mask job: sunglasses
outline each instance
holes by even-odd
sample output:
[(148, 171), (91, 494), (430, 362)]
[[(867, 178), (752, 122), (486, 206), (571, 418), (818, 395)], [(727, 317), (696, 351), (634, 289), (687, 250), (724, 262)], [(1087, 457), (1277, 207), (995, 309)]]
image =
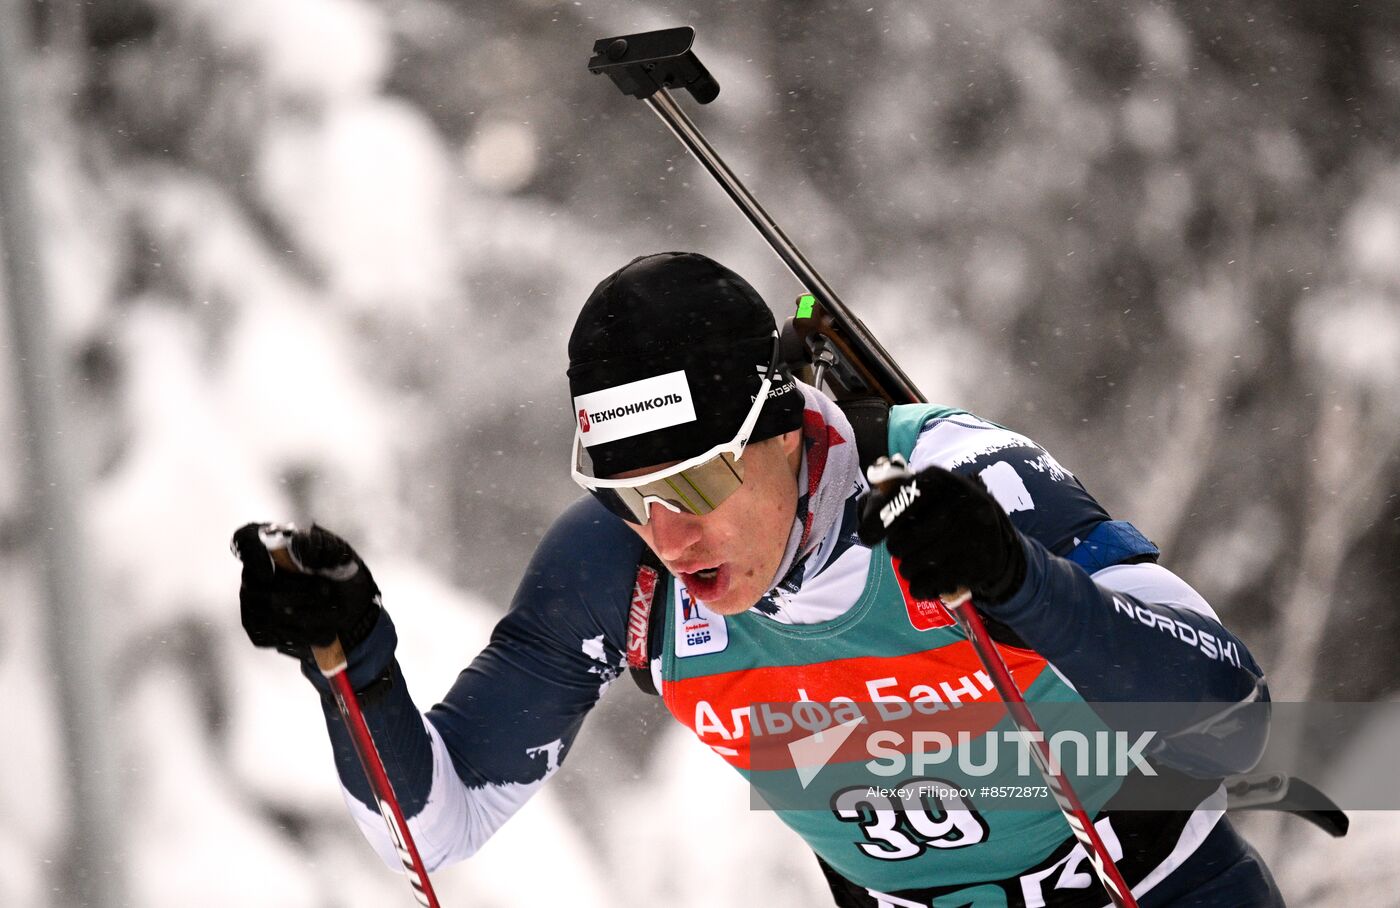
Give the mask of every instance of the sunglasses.
[(775, 331), (772, 356), (753, 403), (734, 437), (729, 441), (667, 468), (640, 476), (623, 479), (602, 479), (589, 475), (584, 461), (585, 451), (581, 429), (575, 429), (571, 473), (573, 480), (600, 501), (610, 512), (631, 523), (645, 525), (649, 522), (650, 505), (658, 503), (674, 512), (702, 516), (714, 510), (743, 484), (745, 471), (742, 455), (768, 396), (779, 367), (779, 346)]

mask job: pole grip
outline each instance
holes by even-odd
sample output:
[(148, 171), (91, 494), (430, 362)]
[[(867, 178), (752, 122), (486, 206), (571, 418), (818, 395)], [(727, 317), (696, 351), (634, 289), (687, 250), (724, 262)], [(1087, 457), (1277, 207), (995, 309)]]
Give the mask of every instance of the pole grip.
[[(318, 668), (324, 677), (330, 678), (347, 667), (348, 662), (340, 639), (335, 638), (327, 645), (313, 645), (311, 649)], [(265, 538), (264, 544), (276, 569), (292, 573), (304, 573), (292, 556), (287, 546), (268, 545)]]
[(312, 645), (313, 656), (322, 675), (328, 678), (344, 670), (348, 663), (341, 643), (337, 637), (331, 643), (324, 646)]

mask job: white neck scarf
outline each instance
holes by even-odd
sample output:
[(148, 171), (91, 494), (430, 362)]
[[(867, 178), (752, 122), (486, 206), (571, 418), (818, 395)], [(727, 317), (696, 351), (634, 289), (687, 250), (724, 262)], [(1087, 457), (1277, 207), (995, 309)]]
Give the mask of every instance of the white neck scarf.
[[(798, 386), (804, 397), (803, 444), (802, 464), (797, 478), (799, 495), (794, 523), (789, 536), (783, 560), (770, 586), (770, 590), (801, 583), (801, 577), (810, 566), (807, 561), (841, 522), (849, 498), (865, 487), (860, 475), (859, 456), (851, 424), (835, 403), (814, 387), (799, 382)], [(755, 606), (761, 613), (773, 614), (771, 593)]]

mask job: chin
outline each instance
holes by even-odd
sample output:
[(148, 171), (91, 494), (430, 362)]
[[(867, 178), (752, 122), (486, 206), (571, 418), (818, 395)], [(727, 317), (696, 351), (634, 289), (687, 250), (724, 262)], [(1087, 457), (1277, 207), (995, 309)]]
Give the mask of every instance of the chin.
[(716, 614), (724, 616), (732, 616), (745, 612), (754, 606), (762, 596), (765, 591), (751, 588), (730, 589), (726, 594), (712, 602), (702, 600), (707, 608)]
[(744, 598), (737, 598), (733, 596), (724, 596), (717, 602), (706, 602), (702, 603), (712, 612), (722, 616), (731, 616), (739, 614), (748, 610), (756, 603), (759, 597), (754, 597), (751, 601)]

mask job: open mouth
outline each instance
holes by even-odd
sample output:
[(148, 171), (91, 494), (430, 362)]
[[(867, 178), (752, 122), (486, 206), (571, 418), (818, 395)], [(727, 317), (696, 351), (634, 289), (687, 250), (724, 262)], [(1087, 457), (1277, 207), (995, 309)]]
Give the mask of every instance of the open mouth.
[(679, 577), (692, 597), (701, 601), (712, 601), (723, 596), (728, 590), (730, 572), (724, 563), (690, 572), (682, 572)]

